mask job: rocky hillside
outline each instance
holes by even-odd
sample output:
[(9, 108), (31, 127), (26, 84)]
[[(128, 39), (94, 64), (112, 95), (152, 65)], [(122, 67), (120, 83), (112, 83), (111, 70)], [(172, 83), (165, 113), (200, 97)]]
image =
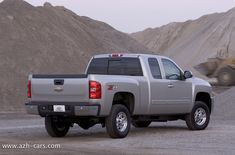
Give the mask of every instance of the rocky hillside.
[(47, 3), (40, 7), (35, 7), (22, 0), (5, 0), (0, 5), (0, 81), (1, 85), (0, 90), (0, 99), (1, 111), (6, 111), (18, 109), (21, 110), (25, 101), (27, 75), (30, 73), (79, 73), (83, 71), (89, 58), (93, 55), (99, 53), (104, 53), (118, 51), (126, 52), (131, 51), (137, 52), (147, 51), (147, 49), (129, 36), (116, 30), (104, 22), (97, 21), (89, 18), (77, 15), (71, 11), (63, 7), (55, 7)]
[(131, 36), (137, 40), (141, 43), (157, 53), (163, 54), (172, 58), (182, 66), (186, 69), (187, 68), (192, 69), (192, 66), (196, 65), (207, 60), (207, 58), (219, 56), (220, 57), (235, 56), (235, 8), (223, 13), (217, 13), (209, 15), (206, 15), (196, 20), (190, 20), (185, 22), (179, 23), (171, 23), (167, 25), (153, 29), (149, 28), (143, 31), (131, 34)]

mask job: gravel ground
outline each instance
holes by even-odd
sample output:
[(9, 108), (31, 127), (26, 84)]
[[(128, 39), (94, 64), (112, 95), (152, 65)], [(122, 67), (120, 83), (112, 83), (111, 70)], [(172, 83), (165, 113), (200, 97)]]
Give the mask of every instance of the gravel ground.
[[(130, 134), (125, 139), (110, 139), (106, 133), (105, 129), (98, 125), (94, 126), (89, 130), (84, 130), (75, 125), (66, 137), (62, 138), (52, 138), (48, 136), (44, 128), (43, 118), (23, 115), (17, 114), (18, 118), (11, 117), (6, 114), (0, 116), (0, 154), (19, 154), (25, 155), (34, 153), (35, 154), (56, 154), (60, 155), (67, 154), (79, 154), (90, 155), (97, 154), (99, 155), (110, 154), (114, 155), (125, 154), (129, 155), (134, 154), (140, 155), (155, 154), (227, 154), (235, 154), (235, 121), (232, 121), (212, 120), (208, 128), (203, 131), (189, 131), (186, 127), (185, 122), (181, 121), (162, 123), (152, 123), (149, 128), (139, 129), (132, 127)], [(33, 144), (60, 144), (60, 149), (38, 149), (34, 148), (20, 149), (3, 149), (2, 144), (26, 144), (24, 143)]]
[[(202, 131), (190, 131), (188, 130), (184, 121), (180, 121), (161, 123), (152, 123), (150, 127), (139, 129), (132, 127), (131, 131), (127, 137), (123, 139), (112, 139), (108, 137), (104, 128), (99, 125), (94, 126), (88, 130), (84, 130), (76, 126), (72, 128), (67, 136), (62, 138), (52, 138), (47, 135), (44, 126), (44, 119), (38, 116), (34, 116), (21, 113), (0, 113), (0, 155), (19, 154), (19, 155), (40, 154), (52, 154), (63, 155), (67, 154), (86, 155), (104, 155), (108, 154), (117, 155), (121, 154), (132, 155), (174, 154), (188, 155), (201, 154), (219, 154), (217, 155), (228, 154), (228, 155), (235, 154), (235, 115), (234, 111), (235, 107), (234, 101), (235, 87), (228, 90), (225, 88), (222, 89), (218, 87), (213, 89), (216, 94), (215, 98), (215, 106), (211, 121), (207, 129)], [(39, 146), (39, 144), (47, 146), (49, 144), (59, 144), (60, 148), (55, 149), (37, 148), (32, 147), (23, 149), (4, 149), (2, 144), (27, 144)]]
[(220, 94), (215, 96), (215, 103), (214, 114), (217, 120), (218, 119), (222, 120), (226, 120), (230, 119), (235, 120), (235, 111), (234, 113), (235, 107), (235, 87), (232, 87), (232, 88)]

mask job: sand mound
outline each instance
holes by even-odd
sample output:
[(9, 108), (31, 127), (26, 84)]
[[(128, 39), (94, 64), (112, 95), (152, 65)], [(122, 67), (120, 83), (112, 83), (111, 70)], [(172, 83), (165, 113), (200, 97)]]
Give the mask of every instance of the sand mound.
[(217, 56), (223, 57), (226, 56), (235, 56), (235, 30), (234, 32), (235, 24), (235, 8), (223, 13), (217, 13), (209, 15), (206, 15), (196, 20), (190, 20), (185, 22), (179, 23), (175, 22), (164, 26), (152, 29), (153, 28), (149, 28), (143, 31), (137, 32), (130, 35), (141, 43), (157, 53), (159, 53), (171, 57), (185, 69), (189, 68), (190, 70), (194, 66), (202, 62), (204, 62), (209, 58)]
[(39, 73), (78, 73), (82, 72), (91, 56), (98, 53), (103, 53), (116, 51), (127, 51), (142, 52), (148, 49), (129, 36), (116, 30), (104, 22), (94, 20), (87, 17), (79, 16), (64, 7), (55, 7), (48, 3), (45, 3), (44, 6), (39, 7), (35, 7), (22, 0), (5, 0), (0, 5), (0, 81), (1, 85), (0, 90), (0, 99), (1, 111), (6, 111), (18, 109), (23, 109), (26, 93), (26, 86), (27, 76), (30, 72)]
[(226, 120), (234, 120), (235, 116), (235, 111), (234, 113), (235, 105), (235, 87), (232, 87), (232, 88), (216, 96), (215, 97), (215, 105), (213, 114), (213, 118), (217, 119)]

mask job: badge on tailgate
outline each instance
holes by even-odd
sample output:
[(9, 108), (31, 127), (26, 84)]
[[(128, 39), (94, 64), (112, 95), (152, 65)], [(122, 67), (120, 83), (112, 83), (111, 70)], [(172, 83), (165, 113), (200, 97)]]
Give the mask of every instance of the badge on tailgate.
[(54, 89), (54, 91), (59, 92), (63, 91), (63, 87), (61, 86), (55, 86)]

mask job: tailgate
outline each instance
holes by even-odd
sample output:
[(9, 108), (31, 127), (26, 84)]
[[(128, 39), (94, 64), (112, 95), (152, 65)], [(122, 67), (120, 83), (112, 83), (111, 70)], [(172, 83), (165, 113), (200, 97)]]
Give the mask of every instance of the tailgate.
[(87, 75), (32, 75), (31, 84), (31, 90), (32, 96), (31, 100), (34, 101), (44, 101), (63, 102), (87, 102), (88, 100), (88, 88), (88, 79)]

